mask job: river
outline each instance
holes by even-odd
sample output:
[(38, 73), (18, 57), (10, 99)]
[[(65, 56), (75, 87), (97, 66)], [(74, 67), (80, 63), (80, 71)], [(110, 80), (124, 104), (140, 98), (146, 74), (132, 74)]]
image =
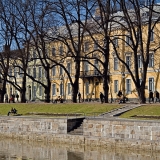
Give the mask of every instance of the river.
[(143, 151), (137, 151), (126, 150), (128, 149), (123, 150), (111, 148), (105, 148), (107, 149), (97, 147), (93, 147), (93, 148), (85, 146), (74, 145), (60, 144), (48, 143), (40, 142), (28, 141), (5, 139), (0, 139), (0, 160), (160, 160), (160, 153), (156, 153)]

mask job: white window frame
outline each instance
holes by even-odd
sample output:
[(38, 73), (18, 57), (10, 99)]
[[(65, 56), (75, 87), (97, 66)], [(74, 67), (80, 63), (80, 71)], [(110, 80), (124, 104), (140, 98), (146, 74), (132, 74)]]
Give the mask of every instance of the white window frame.
[(56, 54), (56, 50), (53, 46), (52, 51), (52, 56), (55, 56)]
[(138, 64), (138, 68), (142, 68), (142, 56), (141, 55), (137, 55)]
[(88, 52), (89, 50), (89, 42), (88, 41), (84, 43), (84, 52)]
[(55, 65), (52, 69), (52, 76), (55, 76), (56, 74), (56, 67)]
[(131, 44), (130, 34), (126, 35), (126, 46), (127, 46)]
[(154, 77), (149, 77), (148, 82), (148, 87), (149, 91), (152, 90), (150, 91), (154, 91)]
[(63, 55), (63, 48), (62, 44), (59, 48), (59, 54), (62, 55)]
[(52, 84), (52, 96), (56, 96), (56, 84), (54, 84), (56, 83)]
[(69, 62), (67, 62), (67, 70), (70, 74), (71, 72), (71, 63)]
[(119, 90), (119, 84), (118, 80), (114, 80), (114, 93), (117, 93)]
[(127, 64), (130, 69), (131, 67), (131, 56), (130, 55), (126, 55), (126, 64)]
[(155, 54), (151, 53), (149, 55), (149, 61), (148, 66), (149, 68), (154, 67), (154, 55)]
[(89, 93), (89, 82), (85, 82), (85, 92), (87, 96)]
[[(36, 78), (36, 67), (34, 67), (33, 70), (33, 78)], [(21, 75), (21, 74), (20, 73), (20, 75)]]
[(115, 47), (118, 47), (118, 37), (114, 37), (113, 39), (113, 43)]
[(118, 58), (116, 57), (114, 57), (114, 70), (118, 70), (118, 66), (119, 62), (118, 64)]
[(39, 69), (39, 78), (42, 78), (42, 67), (37, 68)]
[(68, 95), (71, 95), (71, 84), (69, 82), (67, 86), (68, 86)]
[(154, 40), (154, 33), (152, 29), (150, 36), (150, 41), (153, 42)]
[(131, 93), (131, 79), (126, 79), (126, 93), (129, 94)]
[(40, 84), (39, 89), (39, 96), (42, 96), (42, 86)]

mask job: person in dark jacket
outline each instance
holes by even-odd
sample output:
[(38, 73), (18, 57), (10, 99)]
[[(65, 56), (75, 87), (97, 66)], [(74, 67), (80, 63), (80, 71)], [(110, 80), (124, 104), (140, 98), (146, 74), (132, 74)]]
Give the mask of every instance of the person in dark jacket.
[(104, 96), (102, 92), (100, 92), (100, 100), (102, 104), (103, 102)]
[(152, 102), (154, 102), (153, 92), (150, 90), (149, 95), (149, 103)]

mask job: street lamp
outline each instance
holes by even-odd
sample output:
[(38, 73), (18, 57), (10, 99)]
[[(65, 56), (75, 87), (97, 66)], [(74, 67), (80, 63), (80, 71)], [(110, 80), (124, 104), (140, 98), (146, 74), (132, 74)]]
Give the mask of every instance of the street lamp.
[(31, 98), (31, 87), (32, 86), (28, 85), (28, 92), (29, 96), (28, 94), (28, 99), (30, 102)]
[(122, 92), (124, 96), (125, 86), (125, 73), (123, 72), (121, 72), (122, 78)]
[(60, 78), (60, 92), (61, 98), (62, 100), (63, 90), (63, 83), (64, 79), (63, 74)]

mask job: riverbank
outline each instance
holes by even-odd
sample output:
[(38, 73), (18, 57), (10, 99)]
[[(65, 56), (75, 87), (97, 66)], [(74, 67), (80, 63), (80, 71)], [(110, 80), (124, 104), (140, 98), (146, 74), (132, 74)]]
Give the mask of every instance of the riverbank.
[(10, 117), (4, 116), (0, 116), (0, 136), (9, 138), (14, 139), (22, 139), (30, 141), (42, 141), (59, 143), (66, 144), (76, 144), (88, 146), (96, 146), (106, 148), (125, 148), (133, 150), (160, 151), (160, 122), (151, 120), (146, 121), (138, 120), (132, 120), (116, 118), (95, 118), (83, 119), (82, 125), (83, 130), (82, 135), (71, 135), (70, 130), (76, 125), (77, 118), (73, 119), (55, 118), (32, 117), (22, 116), (18, 117), (14, 116)]

